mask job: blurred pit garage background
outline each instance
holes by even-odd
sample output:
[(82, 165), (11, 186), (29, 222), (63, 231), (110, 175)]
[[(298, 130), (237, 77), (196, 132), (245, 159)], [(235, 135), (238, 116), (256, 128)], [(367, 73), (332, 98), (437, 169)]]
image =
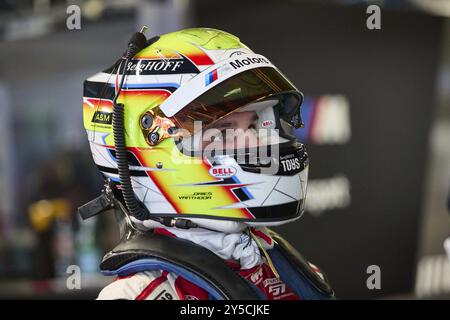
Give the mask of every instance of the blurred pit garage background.
[[(307, 128), (297, 131), (299, 139), (307, 143), (311, 162), (306, 214), (297, 222), (278, 228), (302, 254), (323, 269), (340, 299), (450, 299), (450, 265), (442, 243), (450, 234), (450, 0), (382, 0), (378, 1), (332, 0), (315, 1), (299, 0), (236, 1), (178, 0), (2, 0), (0, 4), (0, 298), (55, 298), (60, 299), (95, 298), (101, 287), (113, 280), (99, 274), (98, 265), (102, 257), (119, 239), (114, 217), (106, 215), (82, 222), (76, 214), (76, 208), (96, 196), (102, 187), (102, 179), (92, 161), (82, 121), (82, 83), (85, 78), (108, 66), (121, 55), (131, 34), (143, 25), (150, 26), (149, 36), (195, 26), (218, 28), (236, 35), (253, 50), (270, 58), (306, 96), (302, 114)], [(368, 30), (366, 9), (371, 3), (381, 7), (381, 29)], [(77, 5), (81, 11), (80, 29), (68, 30), (67, 23), (69, 5)], [(381, 269), (381, 289), (367, 288), (368, 268), (375, 265)], [(67, 285), (71, 264), (81, 269), (81, 289), (70, 290)]]

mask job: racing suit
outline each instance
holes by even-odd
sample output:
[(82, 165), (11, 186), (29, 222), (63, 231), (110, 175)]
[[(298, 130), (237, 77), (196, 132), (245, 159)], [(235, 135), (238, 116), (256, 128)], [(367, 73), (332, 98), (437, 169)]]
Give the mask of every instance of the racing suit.
[[(259, 289), (264, 299), (275, 300), (298, 300), (304, 298), (294, 292), (279, 276), (266, 251), (272, 249), (274, 244), (271, 236), (266, 228), (249, 228), (249, 232), (233, 233), (227, 233), (198, 228), (187, 230), (172, 228), (155, 228), (154, 232), (170, 237), (185, 239), (208, 249), (220, 257), (237, 273)], [(163, 270), (157, 271), (143, 271), (116, 278), (114, 282), (105, 287), (99, 294), (98, 299), (157, 300), (205, 300), (211, 298), (206, 291), (193, 283), (174, 273)], [(309, 262), (310, 267), (321, 279), (325, 278), (320, 270)]]

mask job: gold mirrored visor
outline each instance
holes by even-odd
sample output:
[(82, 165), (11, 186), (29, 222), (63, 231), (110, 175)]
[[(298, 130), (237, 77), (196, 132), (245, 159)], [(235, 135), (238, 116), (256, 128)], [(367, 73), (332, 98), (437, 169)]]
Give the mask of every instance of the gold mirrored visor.
[[(200, 128), (205, 128), (211, 125), (218, 120), (246, 105), (252, 102), (265, 99), (271, 96), (286, 96), (280, 100), (279, 113), (280, 118), (295, 125), (294, 122), (301, 122), (299, 115), (299, 107), (302, 103), (303, 97), (301, 93), (280, 73), (275, 69), (271, 67), (262, 67), (248, 70), (230, 77), (201, 95), (170, 118), (177, 127), (184, 129), (194, 134), (198, 127), (198, 121), (202, 122)], [(197, 126), (194, 131), (194, 125), (197, 121)]]

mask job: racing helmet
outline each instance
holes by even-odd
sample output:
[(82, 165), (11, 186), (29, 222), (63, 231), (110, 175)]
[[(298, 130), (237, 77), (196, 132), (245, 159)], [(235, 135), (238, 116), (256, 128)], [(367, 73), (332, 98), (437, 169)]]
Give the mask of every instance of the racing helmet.
[(119, 194), (123, 184), (119, 176), (114, 134), (113, 112), (115, 100), (123, 106), (123, 127), (126, 158), (133, 195), (141, 207), (152, 217), (165, 217), (189, 219), (201, 218), (243, 222), (249, 224), (277, 225), (296, 219), (303, 213), (306, 194), (309, 161), (304, 145), (295, 139), (294, 130), (302, 126), (300, 110), (304, 95), (267, 58), (252, 51), (235, 36), (220, 30), (205, 28), (191, 28), (151, 38), (140, 51), (128, 60), (120, 59), (110, 67), (84, 81), (83, 118), (93, 158), (100, 171), (114, 186), (115, 191)]

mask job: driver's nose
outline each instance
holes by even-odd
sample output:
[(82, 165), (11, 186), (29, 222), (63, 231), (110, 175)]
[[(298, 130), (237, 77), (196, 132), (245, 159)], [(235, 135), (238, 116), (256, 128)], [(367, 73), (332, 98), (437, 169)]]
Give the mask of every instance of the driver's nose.
[(257, 147), (259, 142), (256, 130), (254, 128), (255, 119), (257, 119), (257, 114), (253, 111), (247, 111), (245, 112), (237, 112), (232, 115), (234, 122), (235, 126), (235, 130), (230, 142), (227, 136), (226, 139), (227, 146), (229, 142), (233, 144), (235, 148), (246, 148)]

